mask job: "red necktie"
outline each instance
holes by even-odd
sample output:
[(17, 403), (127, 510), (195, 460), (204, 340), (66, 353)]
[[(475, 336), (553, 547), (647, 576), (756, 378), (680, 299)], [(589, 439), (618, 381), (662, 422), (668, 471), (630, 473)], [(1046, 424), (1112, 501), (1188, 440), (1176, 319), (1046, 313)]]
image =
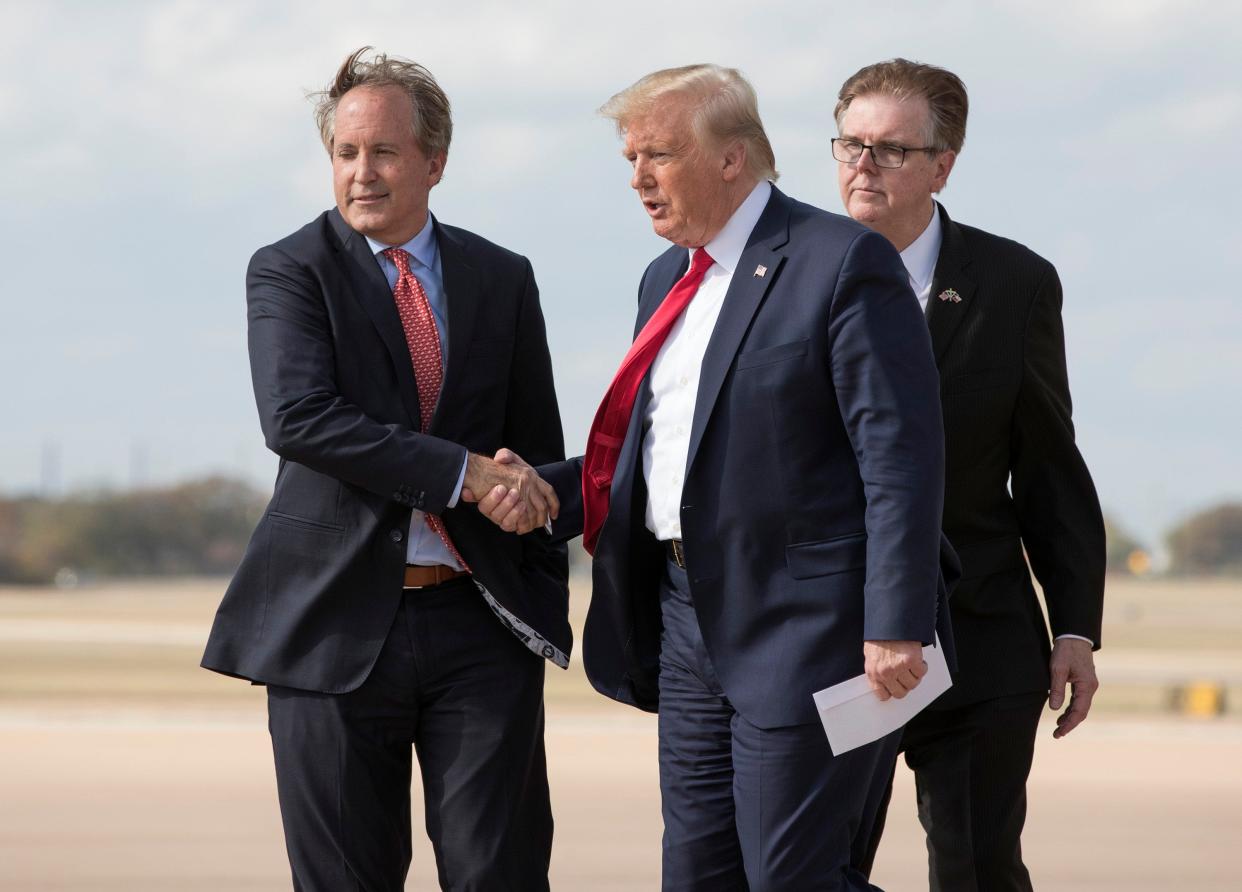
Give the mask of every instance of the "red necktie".
[(704, 248), (698, 248), (688, 271), (673, 287), (640, 332), (622, 362), (596, 413), (589, 435), (582, 476), (584, 520), (584, 548), (592, 555), (609, 508), (610, 489), (619, 455), (628, 427), (639, 387), (673, 326), (697, 291), (707, 271), (715, 263)]
[[(441, 389), (443, 373), (441, 343), (433, 314), (423, 286), (411, 272), (408, 253), (400, 248), (389, 248), (382, 251), (395, 265), (399, 274), (393, 293), (406, 338), (416, 380), (421, 414), (421, 432), (427, 433)], [(450, 539), (441, 519), (436, 515), (425, 513), (426, 523), (439, 537), (463, 569), (470, 569)]]

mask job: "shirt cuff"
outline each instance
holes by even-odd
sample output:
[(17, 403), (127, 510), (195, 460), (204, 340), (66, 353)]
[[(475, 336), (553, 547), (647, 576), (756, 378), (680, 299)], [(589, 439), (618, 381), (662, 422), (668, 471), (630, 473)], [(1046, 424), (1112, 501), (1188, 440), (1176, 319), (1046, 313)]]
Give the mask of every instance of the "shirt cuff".
[(465, 475), (469, 456), (468, 451), (463, 460), (460, 473), (451, 497), (447, 503), (447, 508), (452, 508), (456, 506), (460, 498), (461, 491), (463, 488)]
[(1054, 640), (1059, 640), (1067, 638), (1080, 640), (1088, 642), (1094, 649), (1095, 642), (1091, 639), (1084, 636), (1068, 633), (1057, 635)]

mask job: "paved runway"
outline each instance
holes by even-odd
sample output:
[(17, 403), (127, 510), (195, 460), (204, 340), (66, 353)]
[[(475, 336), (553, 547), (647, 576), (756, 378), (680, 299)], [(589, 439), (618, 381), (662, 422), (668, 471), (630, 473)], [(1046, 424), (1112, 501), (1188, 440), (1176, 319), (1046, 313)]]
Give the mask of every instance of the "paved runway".
[[(239, 709), (187, 712), (107, 705), (53, 708), (5, 706), (0, 715), (0, 890), (51, 890), (238, 892), (289, 889), (260, 691), (254, 690), (253, 703)], [(1114, 719), (1091, 721), (1065, 741), (1053, 741), (1044, 727), (1034, 775), (1026, 852), (1038, 888), (1060, 892), (1140, 892), (1184, 888), (1207, 892), (1237, 890), (1242, 882), (1242, 724)], [(648, 892), (658, 888), (659, 824), (654, 721), (622, 707), (585, 708), (554, 703), (549, 708), (548, 744), (558, 832), (552, 874), (553, 889), (598, 892)], [(911, 780), (903, 768), (875, 880), (889, 891), (926, 889), (922, 839), (913, 815)], [(429, 845), (418, 830), (409, 890), (435, 889)]]
[[(272, 892), (291, 888), (280, 831), (262, 691), (197, 668), (203, 639), (221, 592), (222, 580), (147, 580), (69, 591), (0, 588), (0, 889), (4, 892)], [(1141, 892), (1174, 889), (1220, 892), (1242, 890), (1242, 690), (1242, 601), (1235, 581), (1112, 584), (1100, 670), (1105, 685), (1091, 718), (1065, 741), (1051, 740), (1051, 724), (1041, 728), (1024, 849), (1040, 892)], [(557, 829), (551, 880), (557, 892), (649, 892), (658, 888), (660, 828), (653, 718), (595, 696), (575, 659), (569, 671), (548, 673), (548, 745)], [(922, 835), (914, 815), (912, 783), (902, 768), (875, 880), (888, 891), (927, 889)], [(1169, 685), (1190, 678), (1216, 679), (1227, 690), (1228, 716), (1204, 721), (1153, 716), (1167, 708)], [(409, 890), (435, 889), (430, 847), (418, 829)], [(574, 597), (571, 617), (579, 630), (587, 601)]]

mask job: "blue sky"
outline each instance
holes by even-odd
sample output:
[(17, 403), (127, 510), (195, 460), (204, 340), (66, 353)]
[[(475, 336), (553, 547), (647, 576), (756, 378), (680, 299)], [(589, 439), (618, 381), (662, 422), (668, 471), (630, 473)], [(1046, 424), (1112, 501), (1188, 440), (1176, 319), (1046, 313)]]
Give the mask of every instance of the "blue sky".
[(0, 371), (8, 385), (0, 398), (0, 492), (37, 491), (51, 454), (58, 488), (170, 481), (210, 471), (240, 474), (266, 486), (275, 468), (258, 432), (246, 364), (243, 273), (250, 253), (305, 223), (331, 203), (329, 168), (303, 94), (324, 85), (348, 51), (368, 43), (427, 64), (453, 100), (456, 131), (445, 180), (432, 194), (433, 212), (531, 257), (541, 287), (570, 451), (580, 451), (594, 405), (626, 347), (641, 268), (662, 248), (627, 186), (628, 170), (611, 127), (593, 112), (606, 97), (654, 68), (708, 60), (741, 68), (755, 84), (787, 193), (839, 212), (829, 145), (835, 90), (860, 65), (899, 55), (943, 65), (963, 76), (972, 96), (966, 146), (942, 199), (954, 218), (1019, 240), (1056, 264), (1063, 280), (1070, 369), (1079, 437), (1107, 510), (1151, 541), (1188, 511), (1242, 492), (1238, 383), (1242, 381), (1242, 173), (1242, 84), (1235, 56), (1242, 6), (1209, 2), (938, 3), (679, 3), (599, 6), (578, 2), (416, 4), (394, 3), (6, 3), (0, 42), (0, 201)]

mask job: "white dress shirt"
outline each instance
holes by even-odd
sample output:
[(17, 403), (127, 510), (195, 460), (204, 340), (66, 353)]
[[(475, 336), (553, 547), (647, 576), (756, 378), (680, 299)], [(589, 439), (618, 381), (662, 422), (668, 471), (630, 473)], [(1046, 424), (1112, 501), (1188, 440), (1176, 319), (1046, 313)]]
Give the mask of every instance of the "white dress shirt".
[[(430, 212), (424, 227), (408, 242), (399, 246), (389, 246), (367, 237), (367, 241), (390, 286), (395, 288), (399, 273), (395, 264), (381, 252), (391, 247), (400, 247), (410, 255), (410, 270), (423, 287), (432, 311), (441, 342), (442, 369), (447, 367), (448, 351), (447, 323), (448, 311), (432, 217)], [(438, 535), (427, 525), (424, 512), (414, 509), (412, 513), (407, 541), (406, 563), (421, 565), (443, 565), (456, 569), (462, 569)], [(460, 498), (468, 457), (463, 462), (455, 488), (447, 506), (454, 507)]]
[[(934, 276), (935, 269), (942, 243), (942, 228), (937, 204), (934, 200), (931, 218), (923, 233), (900, 254), (907, 271), (909, 282), (922, 308), (926, 313)], [(1076, 634), (1066, 633), (1056, 636), (1056, 640), (1071, 638), (1083, 640), (1094, 645), (1091, 639)]]
[(643, 469), (648, 492), (645, 525), (660, 540), (681, 539), (680, 506), (702, 362), (740, 256), (771, 195), (771, 184), (765, 180), (756, 186), (717, 235), (704, 248), (714, 261), (686, 310), (674, 324), (653, 363), (649, 379), (651, 395), (644, 418)]

